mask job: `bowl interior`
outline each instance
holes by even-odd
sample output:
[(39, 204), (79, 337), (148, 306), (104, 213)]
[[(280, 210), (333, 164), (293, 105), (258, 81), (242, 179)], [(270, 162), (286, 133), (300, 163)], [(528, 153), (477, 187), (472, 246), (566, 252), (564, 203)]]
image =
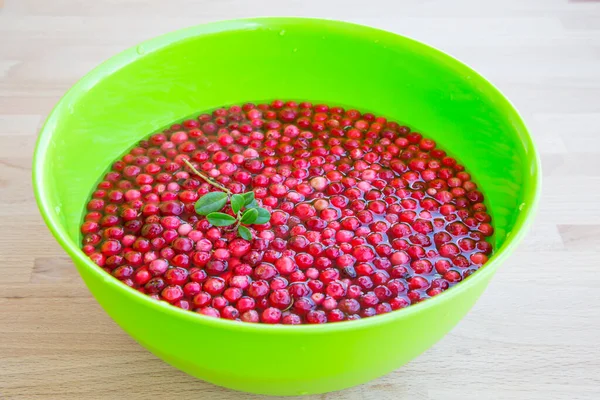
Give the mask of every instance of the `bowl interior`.
[(112, 162), (137, 141), (169, 123), (197, 112), (223, 105), (280, 98), (302, 100), (354, 107), (403, 123), (435, 140), (466, 166), (485, 194), (495, 225), (494, 246), (498, 250), (526, 219), (537, 195), (537, 161), (531, 141), (518, 114), (496, 89), (472, 70), (440, 52), (412, 40), (374, 29), (339, 22), (281, 18), (230, 21), (190, 28), (155, 39), (128, 50), (98, 67), (75, 86), (56, 107), (41, 133), (34, 163), (36, 193), (43, 213), (55, 235), (74, 254), (79, 246), (79, 227), (87, 199), (96, 183)]

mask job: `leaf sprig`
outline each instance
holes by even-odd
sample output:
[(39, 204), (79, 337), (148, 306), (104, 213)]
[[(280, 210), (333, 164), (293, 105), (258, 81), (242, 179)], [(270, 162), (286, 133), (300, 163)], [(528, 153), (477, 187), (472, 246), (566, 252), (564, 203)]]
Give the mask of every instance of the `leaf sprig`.
[[(212, 225), (221, 227), (233, 225), (239, 236), (247, 240), (252, 240), (252, 232), (244, 225), (259, 224), (264, 224), (269, 222), (271, 216), (268, 210), (259, 206), (255, 199), (254, 192), (247, 192), (239, 194), (234, 194), (226, 188), (198, 171), (190, 162), (184, 159), (184, 161), (187, 165), (194, 173), (213, 186), (224, 191), (218, 192), (210, 192), (200, 198), (195, 204), (195, 209), (198, 214), (205, 216)], [(235, 216), (220, 211), (226, 206), (228, 201)]]

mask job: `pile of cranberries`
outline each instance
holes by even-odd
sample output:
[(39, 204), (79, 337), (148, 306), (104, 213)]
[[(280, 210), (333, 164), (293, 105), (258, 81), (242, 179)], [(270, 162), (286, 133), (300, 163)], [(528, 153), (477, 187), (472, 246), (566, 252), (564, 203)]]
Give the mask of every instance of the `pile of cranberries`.
[[(469, 276), (485, 263), (493, 248), (485, 239), (494, 233), (482, 194), (463, 167), (436, 146), (436, 142), (385, 118), (351, 109), (276, 100), (269, 104), (247, 104), (218, 109), (177, 124), (142, 141), (125, 156), (116, 161), (92, 194), (81, 228), (84, 252), (109, 274), (150, 297), (209, 316), (251, 322), (294, 324), (331, 322), (358, 319), (397, 310), (439, 294)], [(183, 160), (233, 193), (253, 191), (257, 204), (272, 212), (269, 223), (249, 226), (253, 240), (242, 239), (232, 227), (215, 227), (195, 212), (194, 203), (207, 192), (220, 190), (194, 173)], [(222, 211), (232, 213), (228, 205)]]

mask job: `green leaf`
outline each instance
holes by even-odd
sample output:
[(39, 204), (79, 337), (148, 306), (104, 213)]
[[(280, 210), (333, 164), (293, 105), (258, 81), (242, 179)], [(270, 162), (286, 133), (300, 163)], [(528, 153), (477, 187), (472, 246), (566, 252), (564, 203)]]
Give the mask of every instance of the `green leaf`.
[(253, 199), (251, 202), (245, 205), (245, 208), (249, 209), (258, 208), (259, 206), (257, 202)]
[(213, 212), (221, 210), (225, 205), (227, 201), (227, 194), (223, 192), (210, 192), (203, 196), (196, 202), (195, 207), (196, 212), (200, 215), (207, 215)]
[(245, 200), (244, 205), (247, 206), (254, 201), (255, 197), (255, 195), (253, 191), (249, 192), (247, 192), (242, 194)]
[(252, 239), (252, 234), (250, 230), (247, 227), (243, 226), (239, 226), (238, 228), (238, 232), (239, 236), (243, 238), (243, 239), (250, 240)]
[(257, 209), (249, 209), (244, 212), (242, 216), (241, 221), (243, 224), (253, 224), (256, 220), (258, 216), (258, 212)]
[(231, 202), (230, 200), (232, 211), (236, 214), (240, 211), (245, 204), (245, 200), (242, 194), (234, 194), (231, 198)]
[(214, 226), (226, 226), (234, 224), (236, 220), (235, 218), (227, 214), (219, 212), (213, 212), (207, 215), (207, 217), (208, 221)]
[(260, 208), (256, 208), (258, 215), (255, 221), (254, 220), (254, 224), (265, 224), (270, 221), (271, 215), (269, 211), (267, 209), (259, 207)]

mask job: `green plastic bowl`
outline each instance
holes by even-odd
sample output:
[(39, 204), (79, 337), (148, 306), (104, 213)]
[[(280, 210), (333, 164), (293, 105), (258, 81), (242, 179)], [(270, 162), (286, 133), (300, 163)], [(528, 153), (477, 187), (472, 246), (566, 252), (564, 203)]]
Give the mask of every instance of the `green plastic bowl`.
[[(467, 66), (437, 50), (405, 37), (367, 27), (335, 21), (287, 18), (261, 18), (212, 23), (174, 32), (151, 40), (111, 58), (79, 81), (59, 102), (41, 130), (33, 162), (34, 190), (41, 213), (56, 239), (70, 255), (87, 286), (106, 312), (133, 338), (163, 360), (196, 377), (234, 390), (275, 395), (293, 395), (329, 392), (364, 383), (400, 367), (442, 338), (472, 307), (503, 260), (515, 249), (532, 217), (540, 192), (539, 162), (529, 134), (517, 111), (495, 87)], [(79, 227), (90, 192), (110, 163), (136, 142), (173, 121), (217, 106), (276, 98), (297, 99), (353, 106), (405, 123), (431, 137), (464, 163), (482, 188), (493, 216), (495, 253), (486, 266), (464, 282), (434, 298), (400, 311), (361, 320), (322, 325), (282, 326), (242, 323), (202, 316), (154, 300), (126, 286), (93, 264), (80, 249)]]

